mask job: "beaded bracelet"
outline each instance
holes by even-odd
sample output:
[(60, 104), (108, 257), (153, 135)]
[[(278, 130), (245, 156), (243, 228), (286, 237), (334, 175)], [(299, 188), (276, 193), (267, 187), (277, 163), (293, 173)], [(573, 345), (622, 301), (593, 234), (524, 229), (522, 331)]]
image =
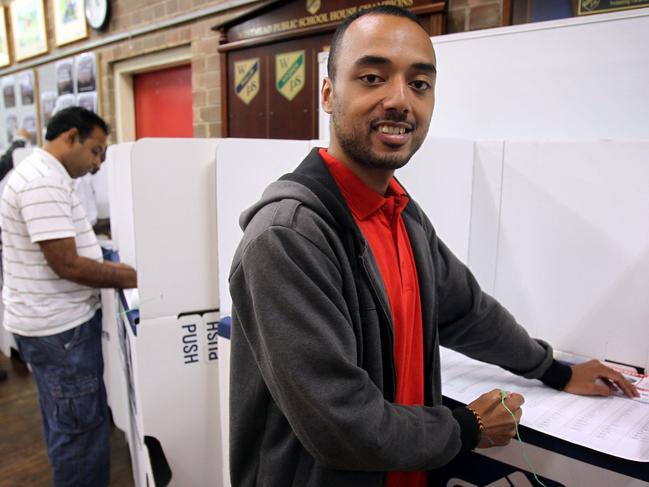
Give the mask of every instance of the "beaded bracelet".
[(478, 443), (482, 437), (485, 428), (484, 425), (483, 421), (481, 417), (475, 410), (470, 407), (467, 406), (467, 408), (475, 417), (478, 423), (479, 427), (479, 434)]

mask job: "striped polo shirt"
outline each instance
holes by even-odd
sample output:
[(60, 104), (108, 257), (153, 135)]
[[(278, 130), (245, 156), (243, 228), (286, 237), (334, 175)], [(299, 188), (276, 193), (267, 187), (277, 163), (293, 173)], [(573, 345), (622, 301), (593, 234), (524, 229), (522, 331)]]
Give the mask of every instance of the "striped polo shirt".
[(45, 336), (60, 333), (83, 323), (91, 318), (100, 305), (98, 290), (59, 277), (47, 263), (38, 242), (55, 239), (74, 238), (78, 255), (102, 262), (102, 253), (93, 230), (87, 219), (85, 211), (73, 189), (73, 181), (62, 164), (46, 151), (36, 148), (12, 173), (2, 195), (0, 206), (0, 220), (2, 243), (4, 326), (8, 331), (25, 336)]

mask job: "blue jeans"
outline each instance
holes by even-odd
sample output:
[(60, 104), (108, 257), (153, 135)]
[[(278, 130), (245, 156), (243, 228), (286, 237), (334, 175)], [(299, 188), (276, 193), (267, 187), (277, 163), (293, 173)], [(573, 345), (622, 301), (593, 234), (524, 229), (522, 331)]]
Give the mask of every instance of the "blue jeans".
[(52, 467), (54, 487), (104, 487), (109, 484), (110, 466), (110, 423), (103, 377), (103, 364), (101, 338), (102, 322), (100, 310), (89, 321), (70, 330), (50, 336), (36, 337), (15, 336), (23, 360), (30, 364), (38, 390), (49, 460)]

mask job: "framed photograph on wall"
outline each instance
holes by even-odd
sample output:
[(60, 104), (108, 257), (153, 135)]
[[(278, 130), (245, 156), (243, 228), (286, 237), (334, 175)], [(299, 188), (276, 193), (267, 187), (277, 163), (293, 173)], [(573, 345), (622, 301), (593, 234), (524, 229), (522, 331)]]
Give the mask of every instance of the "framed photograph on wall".
[(16, 101), (15, 80), (13, 76), (4, 76), (1, 83), (2, 88), (4, 107), (5, 109), (14, 108), (16, 105)]
[(10, 57), (8, 41), (7, 26), (5, 14), (5, 7), (0, 4), (0, 67), (4, 67), (10, 64), (11, 60)]
[(18, 74), (18, 80), (21, 96), (21, 105), (26, 106), (33, 105), (35, 100), (35, 89), (34, 72), (30, 70), (31, 71), (25, 71)]
[(85, 13), (85, 0), (55, 0), (52, 4), (53, 21), (56, 46), (60, 46), (86, 38), (88, 35)]
[(95, 91), (97, 83), (96, 76), (96, 54), (93, 52), (87, 52), (76, 56), (75, 60), (76, 68), (76, 78), (77, 92), (79, 93)]
[(10, 16), (12, 28), (11, 30), (13, 43), (14, 57), (16, 61), (21, 61), (48, 52), (48, 46), (44, 5), (43, 0), (13, 0), (10, 4)]

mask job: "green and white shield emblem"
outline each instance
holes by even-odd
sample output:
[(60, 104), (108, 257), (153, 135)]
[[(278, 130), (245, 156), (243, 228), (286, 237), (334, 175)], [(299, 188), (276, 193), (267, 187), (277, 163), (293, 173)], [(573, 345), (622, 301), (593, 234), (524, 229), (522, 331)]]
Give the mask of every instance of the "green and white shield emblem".
[(302, 90), (305, 84), (305, 50), (296, 51), (278, 54), (275, 57), (276, 73), (276, 88), (282, 95), (290, 101), (294, 99), (297, 94)]
[(250, 59), (239, 61), (234, 63), (235, 84), (235, 93), (245, 104), (249, 104), (252, 99), (258, 94), (260, 86), (260, 65), (259, 58)]
[(319, 10), (321, 6), (321, 0), (307, 0), (306, 3), (306, 9), (311, 15), (315, 15)]

